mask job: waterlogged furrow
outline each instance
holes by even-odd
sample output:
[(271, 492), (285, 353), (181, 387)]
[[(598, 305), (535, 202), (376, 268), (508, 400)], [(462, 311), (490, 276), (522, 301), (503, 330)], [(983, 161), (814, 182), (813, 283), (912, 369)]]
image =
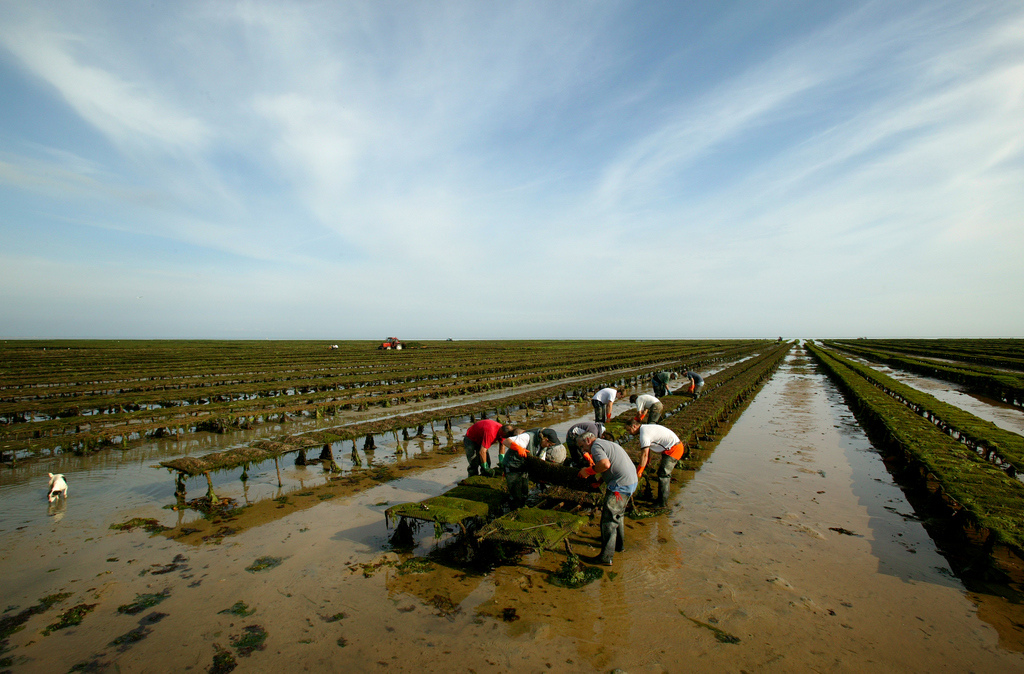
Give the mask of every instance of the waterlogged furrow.
[[(932, 505), (952, 516), (964, 528), (967, 540), (980, 541), (987, 551), (1000, 544), (1018, 558), (1024, 556), (1024, 486), (928, 421), (880, 390), (855, 371), (825, 351), (808, 343), (808, 349), (830, 373), (850, 399), (850, 404), (867, 432), (874, 437), (881, 448), (910, 468), (905, 474), (915, 478), (916, 484), (932, 495)], [(1012, 574), (1014, 564), (1003, 567)]]

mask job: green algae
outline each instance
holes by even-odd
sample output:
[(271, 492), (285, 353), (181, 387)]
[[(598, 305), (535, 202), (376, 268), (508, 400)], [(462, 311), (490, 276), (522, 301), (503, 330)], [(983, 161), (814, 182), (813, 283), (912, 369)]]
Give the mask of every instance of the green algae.
[(142, 640), (152, 632), (150, 628), (142, 626), (130, 631), (112, 640), (108, 645), (112, 647), (117, 647), (118, 652), (123, 652), (127, 650), (133, 645)]
[(171, 528), (159, 524), (158, 520), (151, 518), (132, 518), (120, 524), (111, 524), (109, 528), (113, 530), (124, 531), (131, 531), (137, 528), (141, 528), (152, 534), (159, 533), (170, 530)]
[(245, 570), (251, 573), (256, 573), (275, 568), (281, 564), (284, 560), (284, 558), (268, 556), (258, 557), (249, 567), (248, 565)]
[(63, 612), (56, 621), (43, 630), (43, 635), (49, 635), (51, 632), (76, 626), (81, 624), (87, 614), (94, 610), (98, 604), (79, 604)]
[(570, 554), (557, 571), (548, 575), (548, 582), (559, 587), (571, 589), (577, 589), (585, 586), (602, 577), (604, 570), (597, 567), (584, 565), (576, 554)]
[(148, 594), (137, 594), (133, 602), (119, 606), (117, 610), (121, 614), (135, 615), (160, 603), (170, 596), (169, 591), (165, 590), (163, 592)]
[(229, 614), (244, 617), (254, 614), (256, 609), (250, 609), (246, 603), (242, 601), (239, 601), (229, 608), (219, 611), (218, 614)]
[(243, 628), (243, 633), (240, 635), (231, 635), (230, 640), (231, 644), (236, 650), (240, 656), (247, 657), (254, 651), (259, 650), (264, 650), (267, 633), (265, 629), (259, 625), (251, 625)]
[(232, 671), (237, 667), (237, 663), (234, 657), (229, 651), (218, 648), (217, 652), (214, 655), (212, 664), (209, 670), (209, 674), (227, 674)]

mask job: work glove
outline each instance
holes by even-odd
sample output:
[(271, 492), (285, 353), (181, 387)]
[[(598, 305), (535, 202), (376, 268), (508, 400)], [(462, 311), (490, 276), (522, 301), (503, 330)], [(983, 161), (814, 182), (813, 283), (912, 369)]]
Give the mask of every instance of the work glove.
[(583, 456), (588, 463), (590, 468), (593, 468), (595, 464), (590, 453), (588, 452), (584, 452)]
[(591, 467), (586, 467), (579, 470), (578, 477), (582, 479), (585, 479), (596, 475), (596, 471)]
[(606, 422), (610, 422), (611, 417), (611, 413), (609, 411), (606, 415)]
[(640, 480), (643, 475), (645, 469), (643, 468), (638, 468), (637, 471), (637, 477), (638, 481)]
[(510, 443), (509, 445), (510, 449), (515, 451), (519, 456), (524, 458), (528, 456), (529, 454), (528, 450), (522, 447), (515, 443)]

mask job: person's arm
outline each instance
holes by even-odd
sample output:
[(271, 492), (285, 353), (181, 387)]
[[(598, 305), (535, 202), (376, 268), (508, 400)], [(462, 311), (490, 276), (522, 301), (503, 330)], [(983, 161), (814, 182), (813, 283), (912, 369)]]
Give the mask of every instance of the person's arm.
[(585, 479), (592, 476), (606, 472), (610, 467), (610, 460), (606, 458), (598, 461), (591, 466), (582, 468), (578, 473), (578, 477)]
[(650, 447), (643, 447), (640, 463), (637, 469), (637, 475), (638, 479), (642, 476), (649, 461)]

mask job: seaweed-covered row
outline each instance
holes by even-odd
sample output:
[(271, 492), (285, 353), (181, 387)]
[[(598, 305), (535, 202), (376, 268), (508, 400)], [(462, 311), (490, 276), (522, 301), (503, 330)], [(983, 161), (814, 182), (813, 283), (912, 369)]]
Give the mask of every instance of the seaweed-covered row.
[(882, 339), (860, 340), (835, 340), (837, 344), (850, 344), (879, 351), (981, 365), (1024, 372), (1024, 339), (980, 339), (960, 338), (958, 339)]
[[(735, 353), (755, 347), (756, 342), (713, 343), (709, 342), (680, 343), (673, 353), (661, 344), (645, 351), (618, 342), (614, 347), (594, 342), (595, 357), (584, 365), (568, 357), (573, 351), (555, 350), (544, 358), (561, 357), (564, 361), (558, 366), (534, 367), (533, 372), (516, 374), (513, 369), (503, 374), (493, 363), (488, 378), (476, 377), (426, 379), (416, 383), (416, 391), (389, 384), (332, 391), (328, 382), (314, 391), (307, 389), (286, 389), (287, 384), (277, 383), (273, 390), (290, 394), (266, 398), (245, 393), (242, 385), (237, 393), (221, 393), (222, 401), (213, 396), (204, 399), (202, 404), (164, 407), (150, 402), (144, 410), (124, 396), (104, 414), (83, 414), (83, 408), (75, 405), (26, 417), (18, 411), (0, 431), (0, 451), (9, 452), (58, 448), (62, 451), (89, 453), (105, 446), (116, 444), (123, 447), (133, 441), (170, 436), (176, 437), (199, 431), (224, 432), (233, 429), (280, 423), (299, 417), (329, 417), (350, 411), (364, 411), (373, 407), (390, 408), (436, 400), (440, 407), (450, 397), (513, 388), (575, 377), (593, 376), (623, 367), (661, 366), (672, 356), (671, 363), (683, 358), (699, 359), (714, 353)], [(390, 356), (377, 355), (386, 362), (378, 363), (373, 382), (391, 382), (392, 369)], [(447, 365), (451, 372), (459, 372), (460, 364), (457, 358)]]
[(958, 407), (941, 401), (927, 393), (919, 391), (867, 366), (845, 359), (829, 350), (831, 356), (859, 374), (883, 391), (958, 439), (970, 448), (1000, 466), (1012, 477), (1024, 472), (1024, 437), (1001, 428), (989, 421), (981, 419)]
[[(607, 385), (624, 385), (638, 382), (652, 368), (641, 368), (623, 373), (611, 381), (604, 375), (586, 380), (567, 383), (501, 398), (347, 425), (341, 427), (288, 436), (278, 439), (273, 453), (263, 456), (263, 460), (309, 447), (367, 437), (367, 446), (371, 446), (373, 435), (442, 424), (450, 429), (452, 419), (469, 416), (484, 415), (491, 412), (507, 414), (510, 408), (559, 398), (583, 400), (586, 392)], [(185, 457), (163, 462), (159, 465), (186, 475), (194, 476), (253, 463), (250, 454), (251, 447), (259, 447), (267, 441), (257, 441), (246, 448), (234, 449), (196, 457)], [(691, 362), (694, 367), (715, 360), (723, 356), (713, 355), (705, 359)]]
[(1024, 485), (949, 435), (932, 423), (882, 391), (849, 366), (821, 348), (808, 344), (808, 349), (828, 371), (847, 396), (848, 402), (864, 428), (883, 451), (901, 460), (908, 469), (904, 474), (911, 477), (932, 496), (932, 504), (949, 512), (969, 535), (970, 540), (982, 540), (987, 548), (1001, 543), (1020, 557), (1024, 552)]
[(824, 341), (825, 346), (841, 349), (869, 359), (923, 375), (963, 385), (975, 393), (1002, 401), (1012, 405), (1024, 406), (1024, 375), (985, 366), (946, 362), (898, 354), (876, 349), (862, 345), (861, 341)]

